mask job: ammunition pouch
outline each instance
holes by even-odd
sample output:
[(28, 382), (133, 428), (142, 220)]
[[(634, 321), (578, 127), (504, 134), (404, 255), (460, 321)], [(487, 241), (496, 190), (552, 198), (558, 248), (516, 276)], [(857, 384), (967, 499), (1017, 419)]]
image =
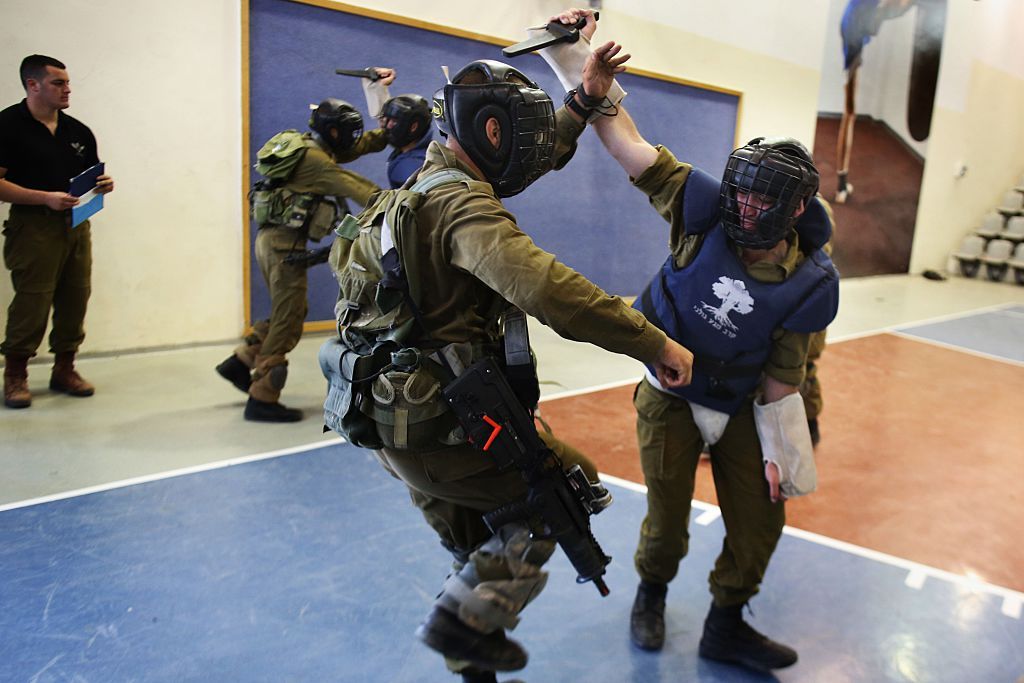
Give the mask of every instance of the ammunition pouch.
[(271, 179), (256, 181), (249, 193), (251, 218), (260, 226), (269, 225), (280, 225), (299, 231), (304, 231), (310, 239), (317, 241), (331, 232), (341, 218), (348, 214), (348, 209), (344, 200), (331, 196), (322, 196), (311, 193), (296, 193), (281, 186), (278, 181)]
[(318, 356), (321, 370), (328, 382), (328, 391), (324, 406), (324, 416), (325, 426), (342, 436), (350, 443), (357, 446), (374, 449), (380, 448), (384, 445), (377, 433), (376, 425), (372, 418), (363, 411), (363, 406), (371, 401), (368, 379), (388, 363), (389, 357), (385, 350), (373, 354), (359, 354), (345, 346), (339, 338), (328, 339), (321, 347)]
[[(432, 361), (422, 359), (415, 368), (394, 369), (383, 373), (374, 380), (371, 387), (372, 402), (364, 403), (364, 409), (377, 425), (378, 435), (386, 448), (415, 450), (436, 448), (441, 445), (453, 445), (465, 441), (464, 435), (441, 393), (442, 383), (446, 383), (445, 372)], [(399, 354), (415, 350), (403, 349)]]
[(321, 347), (319, 358), (322, 372), (328, 381), (328, 393), (324, 406), (325, 425), (357, 446), (376, 449), (384, 447), (401, 450), (427, 450), (465, 442), (465, 435), (443, 397), (441, 390), (448, 380), (447, 372), (434, 360), (422, 358), (419, 350), (412, 348), (399, 348), (393, 343), (380, 344), (372, 351), (362, 348), (358, 350), (338, 338), (326, 341)]
[(283, 215), (284, 209), (278, 183), (272, 180), (260, 180), (255, 183), (249, 193), (250, 211), (252, 220), (258, 225), (270, 224)]

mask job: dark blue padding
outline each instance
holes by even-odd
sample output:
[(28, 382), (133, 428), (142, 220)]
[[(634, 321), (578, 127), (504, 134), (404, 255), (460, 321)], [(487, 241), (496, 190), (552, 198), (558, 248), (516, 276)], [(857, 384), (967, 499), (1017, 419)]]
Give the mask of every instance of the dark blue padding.
[[(444, 83), (440, 65), (449, 65), (452, 73), (476, 58), (503, 59), (499, 46), (300, 3), (280, 0), (252, 0), (249, 25), (250, 157), (274, 134), (286, 128), (305, 129), (309, 114), (308, 105), (329, 96), (347, 100), (363, 113), (367, 129), (375, 124), (366, 117), (364, 96), (358, 79), (334, 75), (335, 68), (362, 68), (370, 65), (391, 66), (399, 72), (390, 94), (416, 93), (429, 98)], [(666, 255), (669, 227), (649, 206), (645, 196), (631, 186), (625, 173), (605, 152), (592, 131), (585, 132), (574, 158), (564, 170), (546, 175), (520, 195), (505, 201), (521, 226), (542, 247), (613, 294), (638, 295)], [(737, 96), (626, 73), (618, 78), (629, 94), (625, 101), (644, 136), (652, 142), (664, 144), (685, 160), (720, 176), (734, 143), (738, 106)], [(326, 265), (310, 269), (309, 321), (332, 320), (337, 287)], [(564, 92), (549, 68), (536, 54), (507, 60), (536, 80), (559, 106)], [(250, 259), (251, 319), (261, 319), (270, 314), (269, 298), (254, 258)], [(386, 188), (386, 151), (346, 165)]]
[(683, 215), (685, 234), (701, 234), (706, 232), (720, 222), (720, 190), (722, 182), (720, 177), (714, 177), (702, 169), (698, 168), (693, 168), (688, 176), (684, 187), (683, 204)]
[(807, 208), (797, 221), (796, 229), (800, 236), (801, 241), (800, 245), (803, 250), (817, 249), (823, 247), (832, 237), (832, 226), (824, 206), (816, 196), (808, 204)]
[(838, 312), (839, 298), (839, 275), (829, 256), (819, 249), (813, 253), (800, 267), (800, 272), (810, 277), (820, 277), (819, 285), (801, 302), (799, 307), (782, 323), (784, 328), (795, 332), (812, 333), (825, 329), (832, 321)]

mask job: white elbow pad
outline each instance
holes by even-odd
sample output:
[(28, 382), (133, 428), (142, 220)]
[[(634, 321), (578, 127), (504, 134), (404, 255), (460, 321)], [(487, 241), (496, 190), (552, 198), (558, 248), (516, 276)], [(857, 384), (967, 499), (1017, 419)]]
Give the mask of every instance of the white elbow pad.
[(379, 118), (384, 104), (390, 99), (388, 86), (383, 84), (381, 80), (373, 81), (367, 78), (361, 78), (361, 82), (367, 104), (367, 109), (370, 117), (375, 119)]
[[(591, 51), (589, 40), (581, 35), (578, 41), (571, 43), (558, 43), (538, 51), (540, 55), (552, 69), (567, 92), (580, 84), (584, 64)], [(615, 79), (606, 97), (610, 100), (612, 105), (618, 105), (627, 94)], [(529, 29), (529, 37), (533, 37), (543, 32), (543, 29)]]
[(809, 494), (817, 488), (817, 475), (812, 446), (803, 399), (799, 393), (793, 393), (777, 401), (767, 404), (754, 403), (755, 422), (765, 462), (774, 462), (780, 471), (780, 490), (789, 498)]

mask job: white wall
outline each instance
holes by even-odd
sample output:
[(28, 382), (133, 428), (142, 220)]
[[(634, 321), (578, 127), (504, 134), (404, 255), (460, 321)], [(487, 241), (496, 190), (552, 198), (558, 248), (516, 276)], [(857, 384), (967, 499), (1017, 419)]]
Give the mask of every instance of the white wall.
[[(1024, 52), (1020, 48), (1020, 29), (1024, 24), (1024, 4), (1016, 0), (987, 0), (976, 2), (950, 0), (935, 111), (921, 191), (910, 268), (912, 272), (946, 267), (948, 255), (956, 249), (965, 235), (979, 224), (983, 215), (999, 205), (1001, 197), (1024, 176), (1024, 68)], [(963, 163), (968, 173), (959, 179), (954, 172)]]
[[(0, 106), (9, 106), (25, 96), (17, 74), (21, 58), (32, 53), (48, 54), (67, 64), (72, 86), (70, 114), (89, 124), (98, 139), (100, 155), (116, 182), (115, 192), (106, 197), (106, 208), (93, 219), (94, 265), (93, 292), (86, 321), (87, 337), (83, 350), (93, 352), (225, 339), (237, 336), (242, 326), (240, 4), (234, 1), (180, 0), (173, 2), (126, 0), (39, 2), (32, 0), (2, 0), (0, 11), (4, 40), (0, 50)], [(4, 324), (12, 290), (6, 271), (0, 279), (0, 324)]]

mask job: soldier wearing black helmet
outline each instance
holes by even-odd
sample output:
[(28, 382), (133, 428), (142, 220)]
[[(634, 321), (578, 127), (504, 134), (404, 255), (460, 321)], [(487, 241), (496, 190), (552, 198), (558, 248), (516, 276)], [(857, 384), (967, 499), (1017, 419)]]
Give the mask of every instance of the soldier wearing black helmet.
[[(742, 608), (756, 593), (785, 524), (784, 499), (813, 491), (815, 480), (810, 436), (798, 387), (802, 383), (811, 336), (832, 321), (838, 306), (838, 274), (822, 248), (831, 236), (832, 214), (817, 195), (818, 173), (806, 148), (792, 138), (756, 139), (731, 153), (721, 180), (676, 159), (668, 149), (650, 145), (621, 104), (614, 111), (599, 111), (592, 124), (604, 146), (670, 225), (670, 256), (635, 304), (655, 324), (694, 352), (693, 381), (685, 387), (666, 387), (649, 368), (635, 395), (638, 441), (649, 503), (634, 561), (640, 581), (631, 616), (631, 640), (643, 650), (660, 650), (665, 640), (664, 610), (667, 588), (688, 548), (688, 524), (696, 471), (703, 444), (709, 444), (711, 465), (726, 532), (723, 548), (708, 579), (713, 598), (698, 651), (703, 657), (769, 671), (794, 664), (797, 652), (758, 633), (742, 619)], [(589, 10), (571, 10), (552, 18), (570, 25), (593, 13)], [(588, 38), (597, 26), (592, 16), (581, 33)]]
[(387, 160), (387, 175), (389, 184), (392, 189), (400, 187), (421, 167), (425, 159), (427, 147), (433, 138), (431, 127), (431, 107), (426, 98), (416, 94), (404, 94), (392, 97), (387, 86), (394, 81), (397, 75), (394, 69), (387, 67), (369, 67), (376, 74), (376, 78), (363, 77), (362, 84), (370, 116), (377, 119), (380, 130), (392, 149)]
[(392, 188), (399, 187), (422, 166), (426, 156), (426, 150), (432, 139), (430, 105), (424, 97), (414, 94), (404, 94), (389, 99), (384, 105), (378, 118), (379, 123), (393, 149), (387, 158), (387, 172), (388, 180)]
[[(366, 153), (382, 151), (387, 145), (385, 134), (378, 130), (364, 132), (362, 116), (349, 103), (330, 97), (312, 109), (308, 124), (310, 132), (285, 131), (273, 137), (263, 149), (271, 153), (280, 147), (279, 155), (290, 154), (278, 164), (288, 168), (282, 177), (267, 177), (268, 182), (259, 191), (262, 202), (254, 202), (253, 218), (258, 227), (255, 245), (255, 255), (270, 294), (271, 308), (269, 320), (257, 322), (242, 344), (215, 369), (219, 374), (249, 396), (244, 413), (246, 420), (269, 422), (292, 422), (302, 419), (302, 411), (281, 405), (279, 398), (287, 377), (287, 355), (300, 341), (307, 312), (307, 277), (305, 264), (288, 260), (289, 256), (306, 254), (307, 240), (317, 241), (326, 236), (346, 210), (346, 199), (364, 205), (372, 194), (380, 190), (376, 184), (355, 172), (339, 167), (339, 162), (351, 161)], [(257, 167), (273, 175), (269, 164)], [(271, 208), (261, 212), (254, 209), (257, 205)]]
[[(445, 141), (429, 144), (424, 165), (411, 183), (441, 175), (458, 177), (423, 194), (415, 213), (418, 288), (421, 293), (416, 332), (405, 344), (445, 357), (451, 365), (467, 366), (481, 357), (501, 354), (500, 318), (510, 305), (522, 309), (560, 334), (650, 363), (666, 386), (680, 386), (689, 380), (690, 354), (617, 297), (611, 296), (536, 246), (498, 199), (522, 192), (539, 176), (568, 162), (583, 126), (573, 113), (555, 109), (549, 96), (521, 71), (499, 62), (484, 60), (469, 63), (434, 95), (432, 115)], [(482, 515), (525, 498), (527, 486), (517, 470), (499, 470), (493, 459), (470, 445), (446, 424), (432, 439), (430, 448), (384, 447), (374, 452), (383, 466), (407, 485), (413, 501), (456, 559), (456, 570), (449, 578), (418, 634), (427, 645), (445, 655), (449, 668), (470, 683), (494, 683), (495, 673), (525, 667), (527, 652), (504, 634), (518, 623), (518, 612), (543, 589), (547, 576), (542, 567), (555, 548), (552, 541), (535, 540), (523, 523), (506, 524), (492, 534)], [(618, 63), (607, 45), (584, 80), (592, 93), (604, 91)], [(594, 486), (598, 486), (594, 466), (575, 450), (547, 435), (541, 435), (567, 467), (579, 463)], [(381, 422), (378, 429), (397, 431), (395, 424)], [(341, 270), (338, 278), (356, 278), (359, 274)]]

